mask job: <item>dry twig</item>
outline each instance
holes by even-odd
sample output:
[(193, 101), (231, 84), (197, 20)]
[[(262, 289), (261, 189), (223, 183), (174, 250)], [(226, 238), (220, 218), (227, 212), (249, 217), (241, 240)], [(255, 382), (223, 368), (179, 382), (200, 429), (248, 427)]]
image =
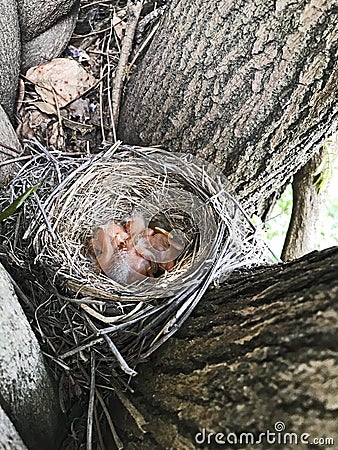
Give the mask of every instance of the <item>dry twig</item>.
[(135, 4), (133, 1), (129, 0), (127, 8), (128, 10), (128, 19), (126, 33), (123, 39), (120, 57), (115, 73), (113, 82), (112, 95), (113, 115), (114, 119), (115, 129), (117, 128), (119, 117), (120, 104), (125, 77), (127, 72), (128, 62), (132, 49), (133, 41), (139, 18), (143, 5), (143, 0), (136, 0)]

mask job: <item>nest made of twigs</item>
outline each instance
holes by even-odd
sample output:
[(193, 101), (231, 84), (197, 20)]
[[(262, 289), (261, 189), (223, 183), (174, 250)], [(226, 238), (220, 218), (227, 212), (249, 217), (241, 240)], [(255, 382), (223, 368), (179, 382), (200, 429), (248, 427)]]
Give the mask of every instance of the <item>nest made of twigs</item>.
[[(94, 156), (82, 157), (47, 150), (37, 143), (27, 145), (32, 155), (31, 159), (19, 172), (11, 185), (12, 197), (17, 196), (35, 183), (39, 183), (39, 189), (25, 205), (24, 215), (17, 227), (21, 229), (29, 256), (44, 269), (54, 284), (62, 286), (63, 293), (79, 300), (78, 306), (84, 314), (83, 325), (91, 330), (84, 335), (84, 348), (91, 348), (98, 336), (103, 336), (116, 359), (112, 365), (133, 376), (137, 363), (153, 351), (178, 329), (194, 308), (210, 284), (228, 272), (244, 265), (267, 261), (267, 251), (251, 222), (233, 196), (228, 182), (214, 166), (189, 154), (172, 153), (156, 148), (141, 148), (115, 144), (107, 151)], [(173, 269), (156, 278), (148, 278), (126, 285), (110, 278), (98, 270), (88, 249), (88, 243), (97, 228), (110, 221), (124, 223), (135, 210), (144, 216), (148, 223), (164, 226), (169, 230), (179, 229), (184, 236), (184, 249), (176, 261)], [(84, 350), (80, 340), (75, 338), (74, 347), (65, 352), (74, 356), (77, 348)], [(102, 347), (102, 340), (97, 344)]]
[[(269, 251), (244, 211), (235, 199), (228, 182), (214, 166), (189, 154), (170, 153), (158, 148), (131, 147), (117, 143), (106, 151), (96, 155), (72, 154), (46, 149), (36, 141), (24, 143), (28, 162), (20, 168), (6, 195), (0, 201), (2, 209), (37, 183), (39, 189), (26, 201), (21, 209), (2, 224), (2, 239), (0, 256), (20, 282), (17, 292), (28, 310), (45, 354), (51, 362), (59, 381), (59, 396), (62, 410), (67, 414), (78, 403), (89, 405), (71, 438), (81, 442), (87, 429), (87, 441), (91, 442), (93, 422), (99, 439), (104, 423), (108, 424), (112, 436), (119, 447), (119, 440), (107, 407), (113, 391), (122, 399), (122, 390), (129, 389), (130, 376), (136, 375), (136, 366), (176, 332), (193, 310), (211, 283), (216, 283), (229, 272), (240, 267), (270, 261)], [(98, 228), (109, 222), (125, 223), (135, 211), (143, 216), (150, 226), (180, 231), (183, 236), (184, 249), (175, 261), (173, 269), (153, 278), (148, 277), (130, 284), (118, 282), (99, 271), (88, 245)], [(142, 425), (143, 420), (140, 415), (135, 422)], [(100, 414), (103, 421), (93, 419)], [(136, 413), (132, 406), (131, 411), (133, 418)], [(128, 408), (128, 400), (122, 402)]]

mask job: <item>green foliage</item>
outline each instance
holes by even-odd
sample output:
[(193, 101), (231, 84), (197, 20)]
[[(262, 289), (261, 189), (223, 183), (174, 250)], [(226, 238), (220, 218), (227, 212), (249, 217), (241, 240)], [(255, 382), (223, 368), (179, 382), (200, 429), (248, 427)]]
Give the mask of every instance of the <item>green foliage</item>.
[(324, 153), (322, 162), (315, 172), (314, 177), (314, 186), (317, 187), (318, 193), (319, 193), (326, 187), (328, 182), (333, 176), (334, 164), (337, 155), (332, 148), (329, 141), (325, 141), (323, 145)]
[[(322, 183), (327, 183), (330, 178), (330, 184), (328, 189), (326, 214), (322, 221), (321, 226), (320, 237), (318, 243), (318, 249), (323, 249), (331, 246), (338, 245), (338, 162), (336, 159), (336, 165), (334, 166), (331, 158), (330, 175), (329, 179), (326, 179), (324, 174), (322, 177)], [(276, 255), (280, 256), (291, 216), (292, 208), (292, 187), (290, 183), (286, 188), (280, 199), (277, 202), (272, 212), (271, 217), (265, 224), (266, 233), (266, 237), (269, 245)], [(323, 184), (319, 184), (319, 188), (324, 188)]]
[(278, 256), (280, 256), (284, 241), (286, 233), (288, 228), (292, 210), (292, 187), (290, 183), (286, 188), (279, 200), (276, 203), (271, 214), (271, 218), (265, 223), (266, 235), (267, 240), (273, 252)]
[(0, 214), (0, 222), (1, 222), (9, 217), (16, 212), (16, 211), (31, 194), (35, 193), (38, 187), (38, 184), (37, 184), (25, 191), (25, 193), (20, 196), (8, 207), (1, 213)]

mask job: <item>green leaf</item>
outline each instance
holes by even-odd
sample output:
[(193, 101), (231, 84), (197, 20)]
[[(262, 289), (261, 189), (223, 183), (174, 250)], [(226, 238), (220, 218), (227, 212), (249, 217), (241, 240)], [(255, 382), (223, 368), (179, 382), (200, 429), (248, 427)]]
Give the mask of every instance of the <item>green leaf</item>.
[(0, 222), (1, 222), (16, 212), (16, 211), (31, 194), (35, 193), (38, 187), (38, 184), (37, 184), (30, 188), (24, 193), (20, 196), (7, 208), (0, 214)]

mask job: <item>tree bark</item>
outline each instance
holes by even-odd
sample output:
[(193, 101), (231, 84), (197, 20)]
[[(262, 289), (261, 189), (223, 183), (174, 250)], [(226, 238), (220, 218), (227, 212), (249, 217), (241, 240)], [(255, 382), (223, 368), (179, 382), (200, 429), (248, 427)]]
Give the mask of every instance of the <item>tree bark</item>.
[[(31, 67), (44, 63), (60, 55), (67, 45), (75, 28), (79, 9), (79, 2), (72, 0), (69, 2), (72, 6), (72, 10), (66, 12), (61, 9), (64, 14), (50, 28), (42, 27), (43, 31), (41, 33), (29, 40), (24, 40), (22, 50), (21, 70), (25, 72)], [(54, 12), (53, 18), (57, 17), (60, 12), (60, 7), (58, 10), (53, 3), (53, 5), (49, 5), (50, 12)], [(36, 15), (40, 23), (39, 30), (45, 22), (41, 20), (40, 16)], [(33, 24), (30, 24), (29, 30), (31, 30)]]
[(315, 183), (315, 174), (323, 160), (324, 150), (322, 149), (312, 157), (295, 175), (292, 182), (293, 196), (293, 200), (292, 213), (281, 256), (283, 261), (294, 259), (312, 251), (318, 249), (320, 225), (326, 208), (326, 202), (327, 186), (322, 191)]
[(23, 43), (27, 43), (50, 28), (59, 21), (64, 20), (66, 16), (71, 17), (74, 12), (74, 4), (78, 6), (79, 0), (55, 0), (51, 1), (39, 0), (17, 0), (17, 5), (19, 16), (22, 40)]
[(9, 281), (5, 269), (0, 264), (0, 385), (1, 389), (0, 400), (0, 405), (8, 415), (24, 441), (30, 450), (57, 449), (63, 434), (61, 412), (58, 402), (49, 374), (46, 369), (41, 351), (37, 340), (17, 299), (12, 286)]
[(0, 405), (0, 450), (27, 450), (27, 448), (18, 434), (14, 426), (4, 411)]
[[(126, 450), (243, 448), (235, 445), (217, 446), (213, 437), (210, 445), (196, 445), (195, 436), (200, 431), (230, 433), (252, 432), (257, 437), (259, 433), (268, 430), (275, 433), (274, 424), (279, 421), (285, 422), (285, 432), (310, 433), (309, 442), (318, 437), (333, 438), (337, 444), (338, 391), (337, 387), (338, 365), (338, 322), (337, 299), (338, 247), (320, 252), (316, 252), (292, 263), (270, 267), (260, 267), (244, 273), (233, 274), (220, 288), (209, 291), (183, 328), (143, 366), (134, 386), (136, 393), (130, 398), (148, 423), (147, 432), (140, 441), (129, 414), (116, 418), (122, 430), (135, 430), (126, 437)], [(295, 445), (268, 445), (264, 440), (261, 446), (249, 445), (245, 448), (271, 448), (294, 449)], [(308, 445), (300, 444), (296, 448), (305, 449)]]
[(19, 156), (22, 150), (21, 145), (9, 119), (7, 115), (4, 110), (0, 103), (0, 182), (5, 183), (10, 180), (15, 173), (17, 168), (15, 164), (8, 164), (8, 160), (11, 160)]
[(222, 168), (233, 184), (241, 201), (249, 211), (257, 210), (264, 201), (309, 159), (324, 136), (329, 132), (338, 114), (336, 100), (338, 81), (337, 34), (337, 5), (334, 0), (270, 1), (253, 1), (199, 2), (174, 0), (170, 5), (167, 13), (150, 47), (128, 84), (120, 118), (119, 137), (131, 144), (160, 144), (172, 150), (190, 152), (213, 161)]
[[(21, 60), (21, 51), (20, 32), (18, 14), (16, 2), (12, 0), (1, 0), (0, 29), (0, 38), (1, 42), (0, 49), (0, 104), (11, 119), (13, 119), (13, 115), (16, 96), (18, 85)], [(2, 127), (2, 123), (0, 121), (0, 127)]]

